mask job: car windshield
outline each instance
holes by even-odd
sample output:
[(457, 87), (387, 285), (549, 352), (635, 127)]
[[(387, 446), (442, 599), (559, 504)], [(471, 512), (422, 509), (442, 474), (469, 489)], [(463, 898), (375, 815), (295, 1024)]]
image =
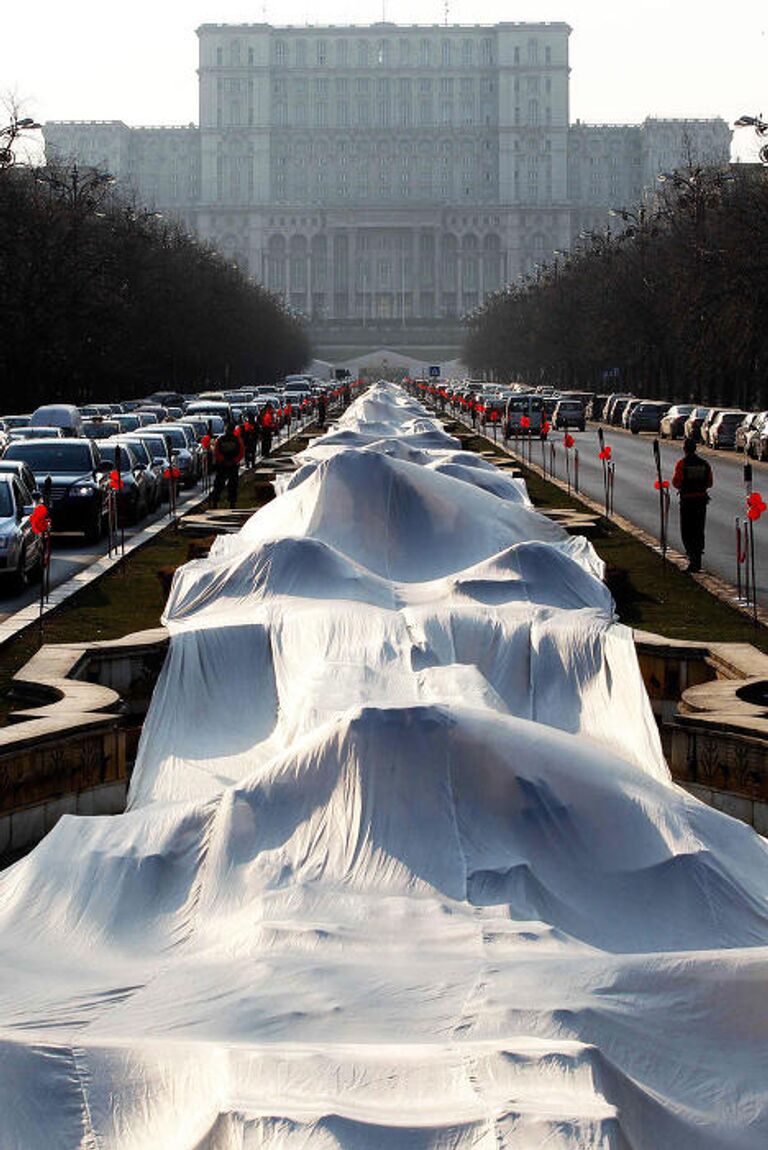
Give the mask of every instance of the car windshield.
[(7, 518), (15, 515), (15, 510), (10, 482), (0, 482), (0, 518)]
[(130, 447), (138, 462), (148, 466), (151, 464), (151, 458), (145, 444), (141, 441), (131, 441)]
[(53, 440), (44, 444), (29, 442), (11, 443), (5, 453), (5, 458), (25, 461), (34, 472), (47, 472), (80, 475), (93, 469), (93, 457), (87, 444), (71, 443), (57, 443)]
[[(114, 464), (116, 461), (116, 449), (118, 445), (112, 444), (100, 445), (100, 452), (103, 458), (110, 463)], [(120, 444), (121, 456), (121, 470), (130, 470), (134, 465), (130, 451), (125, 444)]]
[(182, 448), (186, 447), (187, 443), (186, 437), (184, 433), (181, 429), (173, 428), (163, 428), (163, 434), (171, 443), (176, 448)]

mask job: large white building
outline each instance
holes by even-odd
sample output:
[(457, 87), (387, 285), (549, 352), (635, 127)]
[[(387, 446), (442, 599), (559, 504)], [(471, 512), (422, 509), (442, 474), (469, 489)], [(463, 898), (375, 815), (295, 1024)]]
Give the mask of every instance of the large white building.
[(638, 125), (570, 124), (568, 26), (563, 23), (504, 23), (491, 26), (405, 26), (383, 23), (365, 26), (204, 25), (199, 29), (200, 127), (130, 128), (120, 122), (50, 122), (44, 126), (47, 154), (104, 166), (163, 214), (174, 214), (299, 310), (317, 319), (367, 322), (448, 320), (476, 307), (484, 295), (573, 245), (582, 232), (606, 227), (608, 209), (640, 203), (660, 172), (690, 160), (728, 162), (731, 133), (723, 120), (689, 121), (649, 119)]

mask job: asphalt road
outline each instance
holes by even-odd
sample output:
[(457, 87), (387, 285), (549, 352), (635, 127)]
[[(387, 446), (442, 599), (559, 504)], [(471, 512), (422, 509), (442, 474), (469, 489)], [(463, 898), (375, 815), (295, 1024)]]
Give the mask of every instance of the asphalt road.
[[(733, 452), (720, 452), (702, 448), (701, 452), (713, 468), (714, 480), (707, 516), (706, 541), (703, 568), (736, 586), (735, 519), (745, 517), (744, 457)], [(636, 435), (614, 428), (604, 428), (605, 442), (610, 445), (615, 469), (614, 510), (658, 539), (659, 531), (659, 498), (654, 486), (656, 475), (653, 451), (654, 436), (646, 433)], [(604, 493), (602, 464), (600, 460), (597, 427), (590, 424), (585, 432), (572, 431), (579, 454), (580, 491), (602, 503)], [(755, 551), (759, 604), (768, 606), (768, 516), (767, 512), (755, 525)], [(682, 453), (682, 441), (660, 441), (663, 479), (671, 479), (675, 464)], [(668, 537), (669, 546), (683, 552), (678, 519), (678, 498), (670, 484), (671, 498)], [(754, 491), (760, 492), (768, 503), (768, 463), (752, 462)], [(565, 479), (563, 432), (557, 432), (549, 438), (556, 446), (556, 477)], [(533, 440), (532, 461), (541, 465), (542, 456), (539, 441)]]

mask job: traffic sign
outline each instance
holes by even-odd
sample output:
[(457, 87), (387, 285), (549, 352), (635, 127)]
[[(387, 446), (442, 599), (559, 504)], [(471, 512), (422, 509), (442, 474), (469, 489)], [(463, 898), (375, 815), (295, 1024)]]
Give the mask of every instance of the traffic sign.
[(439, 365), (429, 365), (429, 374), (430, 378), (439, 378), (441, 374), (441, 370)]

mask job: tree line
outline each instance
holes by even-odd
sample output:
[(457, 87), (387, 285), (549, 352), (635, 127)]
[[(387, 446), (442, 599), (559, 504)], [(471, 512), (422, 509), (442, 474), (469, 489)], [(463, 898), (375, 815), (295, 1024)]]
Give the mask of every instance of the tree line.
[(0, 392), (4, 411), (25, 411), (50, 401), (82, 402), (137, 397), (162, 387), (184, 390), (271, 382), (306, 365), (311, 353), (304, 327), (275, 297), (208, 246), (116, 190), (108, 173), (71, 164), (34, 167), (0, 163)]
[(463, 357), (474, 373), (491, 373), (498, 379), (604, 392), (622, 389), (653, 399), (768, 409), (768, 170), (744, 165), (723, 169), (694, 166), (663, 176), (653, 203), (635, 209), (615, 211), (620, 230), (584, 233), (573, 251), (491, 296), (470, 318)]

